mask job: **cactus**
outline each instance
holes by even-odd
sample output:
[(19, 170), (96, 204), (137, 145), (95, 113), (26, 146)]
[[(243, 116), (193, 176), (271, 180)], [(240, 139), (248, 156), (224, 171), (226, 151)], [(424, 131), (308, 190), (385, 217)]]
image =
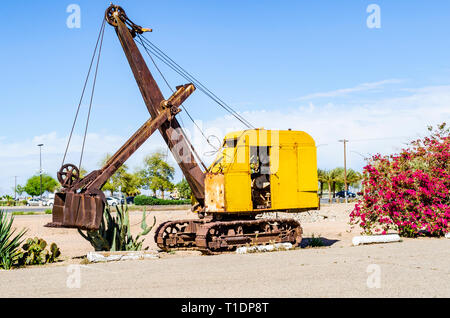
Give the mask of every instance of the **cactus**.
[(59, 249), (55, 243), (52, 243), (50, 246), (50, 251), (46, 256), (46, 262), (51, 263), (55, 262), (55, 261), (61, 254), (60, 250)]
[(129, 220), (128, 206), (123, 207), (116, 206), (117, 214), (114, 218), (111, 214), (109, 206), (105, 208), (103, 217), (100, 226), (98, 230), (84, 232), (78, 228), (78, 231), (83, 238), (89, 241), (96, 251), (135, 251), (142, 250), (142, 246), (144, 241), (141, 237), (147, 235), (155, 225), (156, 221), (155, 217), (151, 226), (148, 226), (146, 222), (146, 212), (144, 208), (141, 224), (142, 232), (135, 237), (132, 236)]
[(22, 247), (22, 252), (18, 255), (17, 265), (21, 266), (32, 265), (38, 265), (55, 262), (60, 255), (61, 254), (59, 249), (55, 243), (50, 244), (50, 250), (46, 250), (47, 242), (43, 239), (35, 237), (34, 239), (28, 238)]

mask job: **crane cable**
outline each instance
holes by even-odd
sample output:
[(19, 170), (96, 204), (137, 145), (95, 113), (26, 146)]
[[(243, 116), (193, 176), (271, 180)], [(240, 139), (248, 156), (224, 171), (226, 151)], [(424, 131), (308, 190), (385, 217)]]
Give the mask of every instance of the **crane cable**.
[(187, 80), (195, 84), (198, 89), (237, 119), (248, 128), (255, 128), (252, 124), (241, 115), (236, 112), (232, 107), (227, 104), (216, 95), (198, 80), (167, 55), (160, 49), (154, 44), (142, 35), (138, 34), (137, 36), (144, 42), (149, 45), (148, 49), (159, 59), (169, 67), (181, 76)]
[[(62, 166), (64, 164), (68, 150), (72, 137), (74, 129), (79, 113), (82, 101), (84, 97), (85, 92), (94, 61), (100, 40), (103, 41), (103, 37), (105, 24), (105, 20), (103, 19), (102, 18), (102, 23), (91, 60), (89, 68), (87, 73), (79, 102), (71, 130), (65, 150), (62, 162)], [(80, 164), (79, 168), (81, 169), (81, 157), (80, 160)], [(98, 60), (97, 62), (97, 66), (96, 66), (98, 69)], [(92, 105), (92, 95), (91, 97), (91, 103)], [(83, 149), (84, 147), (84, 140), (83, 142)], [(95, 82), (94, 84), (93, 88), (94, 86), (95, 88)], [(91, 110), (91, 105), (90, 107)], [(86, 128), (87, 130), (87, 125)]]
[[(175, 93), (175, 91), (169, 83), (163, 74), (150, 53), (140, 37), (139, 38), (140, 44), (141, 44), (157, 70), (164, 81), (168, 87), (172, 92), (173, 93)], [(208, 139), (202, 130), (194, 120), (186, 108), (183, 104), (180, 105), (186, 113), (189, 118), (197, 128), (210, 146), (217, 150), (209, 141)], [(206, 166), (192, 145), (192, 144), (185, 134), (183, 129), (181, 129), (181, 131), (184, 137), (193, 151), (197, 158), (200, 162), (204, 168), (206, 170), (208, 170)], [(182, 120), (181, 116), (180, 119)]]
[[(165, 61), (164, 58), (157, 54), (154, 50), (150, 50), (143, 42), (144, 39), (148, 42), (152, 43), (138, 34), (137, 35), (139, 38), (140, 42), (139, 44), (143, 47), (147, 54), (150, 58), (158, 71), (168, 86), (173, 91), (159, 68), (156, 64), (151, 54), (152, 53), (162, 61), (176, 72), (187, 80), (192, 82), (196, 82), (197, 86), (200, 86), (200, 90), (207, 95), (209, 95), (206, 90), (210, 91), (206, 88), (203, 89), (204, 85), (202, 84), (191, 75), (175, 62), (166, 55), (167, 59), (171, 59), (172, 63)], [(207, 137), (202, 130), (193, 119), (186, 108), (182, 104), (181, 106), (186, 112), (189, 118), (197, 128), (208, 144), (214, 149), (213, 151), (205, 152), (204, 155), (209, 156), (213, 156), (221, 150), (223, 146), (219, 145), (219, 147), (217, 147), (211, 143), (210, 138), (215, 137), (219, 140), (217, 136), (212, 135)], [(233, 116), (234, 116), (246, 126), (249, 128), (253, 127), (252, 125), (230, 107), (228, 106), (231, 110)], [(206, 170), (208, 170), (195, 150), (191, 145), (193, 151)], [(177, 65), (183, 70), (177, 70), (173, 63)], [(188, 74), (189, 75), (183, 75), (182, 71)], [(158, 49), (161, 53), (165, 55), (162, 51)]]
[[(224, 102), (193, 76), (184, 69), (155, 45), (147, 39), (139, 34), (137, 34), (141, 45), (142, 45), (165, 82), (172, 92), (174, 91), (156, 64), (151, 55), (151, 53), (181, 76), (187, 80), (194, 83), (199, 89), (201, 91), (237, 119), (248, 128), (255, 128), (252, 124), (239, 114), (231, 107)], [(63, 158), (62, 165), (64, 164), (78, 116), (81, 105), (97, 51), (98, 47), (98, 52), (96, 65), (92, 87), (88, 112), (85, 128), (79, 164), (80, 170), (84, 152), (85, 144), (91, 111), (99, 63), (100, 59), (106, 20), (102, 18), (102, 23), (91, 60), (75, 116)], [(215, 148), (210, 142), (208, 138), (194, 120), (182, 103), (181, 106), (186, 112), (189, 118), (198, 129), (211, 147)], [(207, 169), (205, 165), (182, 130), (182, 133), (189, 144), (194, 153), (205, 169)], [(144, 44), (147, 43), (150, 47), (150, 48)], [(217, 153), (220, 149), (216, 149)]]
[(86, 122), (85, 130), (83, 138), (83, 142), (81, 152), (79, 164), (79, 168), (81, 169), (81, 166), (84, 150), (88, 127), (90, 116), (92, 105), (95, 88), (96, 81), (97, 77), (98, 68), (100, 60), (102, 46), (105, 27), (105, 20), (103, 20), (101, 32), (101, 37), (98, 55), (97, 54), (97, 59), (95, 71), (92, 88), (89, 107), (88, 114)]

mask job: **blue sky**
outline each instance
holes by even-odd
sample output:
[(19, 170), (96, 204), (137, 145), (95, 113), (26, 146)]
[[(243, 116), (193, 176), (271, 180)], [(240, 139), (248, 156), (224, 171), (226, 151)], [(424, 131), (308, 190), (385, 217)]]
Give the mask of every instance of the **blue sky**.
[[(406, 141), (424, 134), (428, 124), (435, 124), (450, 119), (450, 44), (448, 37), (450, 26), (450, 2), (446, 1), (338, 1), (232, 1), (135, 1), (117, 1), (135, 23), (155, 30), (145, 36), (258, 127), (303, 130), (311, 134), (318, 143), (318, 167), (331, 168), (342, 164), (342, 147), (336, 139), (349, 138), (349, 166), (359, 170), (364, 166), (363, 157), (377, 152), (388, 153), (400, 149)], [(20, 184), (39, 169), (39, 150), (36, 144), (43, 142), (43, 169), (54, 176), (59, 167), (103, 14), (110, 1), (92, 1), (15, 1), (2, 4), (3, 19), (0, 34), (3, 43), (0, 55), (2, 74), (0, 78), (2, 119), (0, 131), (0, 193), (10, 192), (16, 175)], [(113, 28), (107, 25), (87, 143), (84, 164), (88, 171), (97, 168), (99, 160), (107, 152), (113, 152), (149, 117)], [(227, 131), (244, 128), (197, 90), (185, 105), (209, 135), (223, 136)], [(131, 169), (138, 167), (144, 155), (164, 147), (161, 137), (155, 135), (128, 161)], [(213, 158), (207, 154), (210, 149), (182, 112), (181, 119), (207, 164)], [(83, 126), (87, 108), (84, 103), (68, 161), (78, 162)], [(381, 29), (367, 28), (367, 6), (376, 3), (381, 9)], [(67, 6), (73, 3), (81, 7), (81, 28), (67, 28)], [(160, 64), (172, 86), (185, 83), (183, 79)], [(169, 92), (149, 61), (148, 65), (166, 96)]]

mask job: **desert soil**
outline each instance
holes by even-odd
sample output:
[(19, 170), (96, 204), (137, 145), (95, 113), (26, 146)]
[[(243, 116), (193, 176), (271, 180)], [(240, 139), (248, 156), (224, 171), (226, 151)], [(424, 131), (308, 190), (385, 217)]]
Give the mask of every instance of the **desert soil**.
[[(395, 243), (359, 246), (353, 247), (350, 240), (361, 231), (357, 228), (351, 228), (348, 224), (348, 214), (354, 208), (352, 204), (324, 205), (321, 210), (292, 215), (301, 221), (304, 232), (303, 247), (288, 251), (239, 255), (232, 253), (210, 256), (204, 256), (197, 252), (179, 251), (173, 254), (159, 253), (160, 259), (125, 261), (96, 264), (87, 264), (83, 261), (85, 254), (94, 248), (73, 229), (57, 229), (44, 227), (51, 219), (51, 215), (21, 215), (15, 217), (14, 226), (18, 228), (28, 227), (27, 237), (42, 237), (49, 243), (54, 242), (60, 247), (62, 254), (60, 263), (43, 266), (36, 266), (0, 272), (0, 297), (450, 297), (450, 240), (425, 238), (415, 239), (405, 239), (401, 242)], [(152, 211), (146, 222), (151, 224), (154, 215), (157, 224), (169, 220), (197, 217), (188, 210)], [(138, 233), (142, 212), (131, 212), (130, 217), (133, 233)], [(314, 248), (304, 246), (313, 235), (322, 238), (327, 246)], [(144, 245), (154, 252), (158, 251), (153, 239), (155, 227), (146, 238)], [(79, 271), (80, 285), (72, 285), (74, 274)]]

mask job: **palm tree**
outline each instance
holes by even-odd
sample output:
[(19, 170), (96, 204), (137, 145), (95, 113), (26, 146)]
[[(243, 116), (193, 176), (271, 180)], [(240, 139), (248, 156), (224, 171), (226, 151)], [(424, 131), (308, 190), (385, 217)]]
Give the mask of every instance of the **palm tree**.
[(347, 171), (347, 175), (346, 180), (347, 178), (347, 184), (349, 185), (353, 185), (359, 183), (362, 179), (363, 178), (361, 173), (358, 172), (353, 170), (354, 169), (348, 169)]
[(323, 189), (323, 184), (327, 182), (326, 179), (326, 175), (327, 171), (325, 170), (319, 169), (317, 170), (318, 176), (318, 178), (320, 190), (320, 197), (322, 197)]
[(331, 177), (332, 188), (333, 194), (333, 198), (335, 197), (336, 187), (336, 183), (344, 183), (344, 168), (340, 167), (338, 167), (330, 171)]
[(327, 171), (323, 171), (323, 173), (322, 177), (323, 183), (327, 183), (328, 184), (329, 202), (330, 204), (332, 201), (332, 195), (331, 197), (332, 190), (332, 186), (334, 183), (336, 179), (336, 177), (333, 171), (325, 170)]

